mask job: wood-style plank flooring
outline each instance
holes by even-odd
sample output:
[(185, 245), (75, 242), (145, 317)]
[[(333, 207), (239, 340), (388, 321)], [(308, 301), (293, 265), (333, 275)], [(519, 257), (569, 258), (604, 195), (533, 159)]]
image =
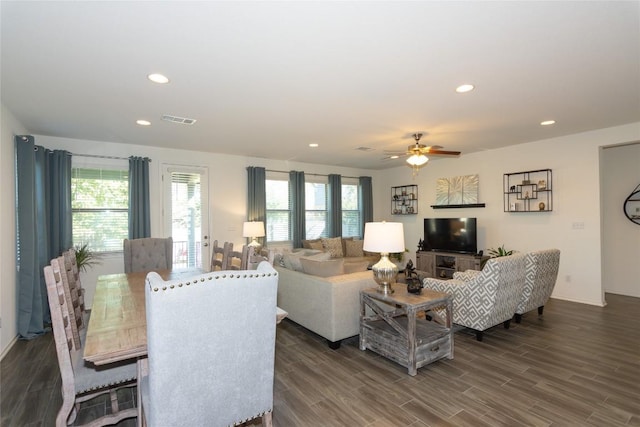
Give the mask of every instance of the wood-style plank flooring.
[[(483, 342), (477, 342), (471, 331), (461, 330), (455, 334), (455, 356), (453, 360), (443, 360), (419, 369), (416, 377), (407, 376), (406, 369), (369, 351), (359, 351), (357, 337), (344, 341), (339, 351), (330, 350), (323, 339), (286, 319), (277, 328), (274, 425), (282, 427), (297, 426), (560, 426), (640, 426), (640, 299), (607, 294), (608, 306), (603, 308), (551, 299), (540, 319), (534, 310), (524, 316), (521, 324), (513, 323), (509, 331), (497, 326), (486, 332)], [(61, 403), (60, 380), (52, 337), (48, 334), (32, 341), (17, 342), (1, 363), (1, 426), (53, 426), (56, 413)], [(98, 401), (83, 405), (78, 422), (85, 422), (108, 408), (105, 402)], [(132, 395), (122, 395), (121, 400), (124, 405), (134, 404)], [(134, 426), (136, 420), (126, 420), (119, 426)], [(251, 426), (260, 426), (260, 421), (254, 421)]]

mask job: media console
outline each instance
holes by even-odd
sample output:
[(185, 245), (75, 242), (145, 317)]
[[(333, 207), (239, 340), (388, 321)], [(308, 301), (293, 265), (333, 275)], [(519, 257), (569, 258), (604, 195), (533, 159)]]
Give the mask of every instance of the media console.
[(455, 271), (477, 270), (481, 270), (484, 260), (489, 259), (489, 256), (480, 256), (473, 254), (462, 254), (446, 252), (428, 251), (416, 251), (416, 268), (428, 277), (438, 278), (445, 280), (451, 279)]

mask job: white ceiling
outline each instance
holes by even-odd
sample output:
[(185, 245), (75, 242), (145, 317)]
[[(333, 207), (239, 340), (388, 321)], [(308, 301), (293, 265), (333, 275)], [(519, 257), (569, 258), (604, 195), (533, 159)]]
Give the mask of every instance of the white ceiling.
[[(372, 169), (395, 167), (404, 160), (382, 160), (385, 150), (404, 150), (417, 130), (427, 133), (421, 142), (467, 153), (640, 121), (640, 1), (566, 2), (382, 2), (191, 2), (183, 1), (33, 2), (1, 1), (1, 92), (2, 102), (32, 134), (167, 147)], [(160, 121), (162, 114), (198, 119), (194, 126), (186, 126)], [(154, 71), (167, 75), (172, 81), (163, 86), (150, 83), (145, 77)], [(465, 95), (454, 92), (460, 83), (473, 83), (477, 89)], [(138, 118), (153, 122), (149, 128), (134, 124)], [(539, 122), (555, 118), (557, 125), (542, 127)], [(313, 142), (321, 145), (313, 150), (307, 146)], [(363, 153), (357, 147), (374, 149)]]

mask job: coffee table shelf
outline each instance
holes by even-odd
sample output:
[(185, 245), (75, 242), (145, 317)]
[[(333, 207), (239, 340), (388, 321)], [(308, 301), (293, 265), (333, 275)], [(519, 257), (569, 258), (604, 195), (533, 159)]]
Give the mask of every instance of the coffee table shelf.
[[(378, 293), (375, 288), (360, 291), (361, 306), (360, 327), (360, 350), (369, 349), (408, 368), (408, 373), (414, 377), (417, 373), (417, 369), (442, 358), (453, 359), (453, 334), (451, 326), (452, 316), (452, 300), (449, 294), (424, 289), (420, 295), (411, 294), (400, 288), (394, 294), (386, 295)], [(446, 312), (441, 324), (434, 320), (430, 321), (416, 318), (419, 312), (432, 310), (440, 307)], [(434, 314), (433, 319), (439, 318)]]

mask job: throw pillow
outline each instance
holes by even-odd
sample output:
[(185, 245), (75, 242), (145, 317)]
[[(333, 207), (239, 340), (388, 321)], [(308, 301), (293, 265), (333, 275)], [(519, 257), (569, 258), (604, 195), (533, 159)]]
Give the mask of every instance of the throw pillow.
[(322, 238), (322, 245), (324, 250), (330, 253), (332, 258), (341, 258), (344, 256), (342, 248), (342, 237), (337, 237), (335, 238)]
[(304, 249), (296, 252), (287, 252), (283, 254), (283, 261), (284, 267), (293, 270), (302, 272), (303, 270), (302, 266), (299, 260), (303, 257), (310, 257), (316, 255), (323, 255), (324, 259), (328, 259), (328, 255), (326, 255), (322, 252), (320, 252), (313, 250)]
[(363, 247), (363, 240), (348, 240), (344, 243), (346, 243), (346, 252), (345, 257), (360, 257), (364, 256)]
[[(321, 242), (320, 239), (316, 239), (312, 240), (303, 240), (301, 241), (303, 249), (304, 248), (309, 249), (317, 249), (319, 248), (313, 248), (312, 245), (312, 244), (317, 242)], [(322, 250), (321, 246), (319, 249), (321, 250)]]
[(354, 240), (354, 238), (352, 237), (342, 237), (342, 248), (343, 256), (346, 256), (346, 242)]
[(358, 272), (365, 271), (367, 270), (370, 263), (368, 260), (363, 260), (361, 261), (347, 262), (346, 260), (344, 263), (344, 274), (348, 274)]
[(317, 250), (324, 251), (323, 245), (321, 240), (316, 240), (318, 241), (310, 241), (308, 244), (311, 249)]
[(303, 267), (303, 271), (307, 274), (323, 277), (329, 277), (343, 274), (344, 268), (344, 263), (342, 258), (322, 261), (306, 258), (302, 258), (301, 261)]

